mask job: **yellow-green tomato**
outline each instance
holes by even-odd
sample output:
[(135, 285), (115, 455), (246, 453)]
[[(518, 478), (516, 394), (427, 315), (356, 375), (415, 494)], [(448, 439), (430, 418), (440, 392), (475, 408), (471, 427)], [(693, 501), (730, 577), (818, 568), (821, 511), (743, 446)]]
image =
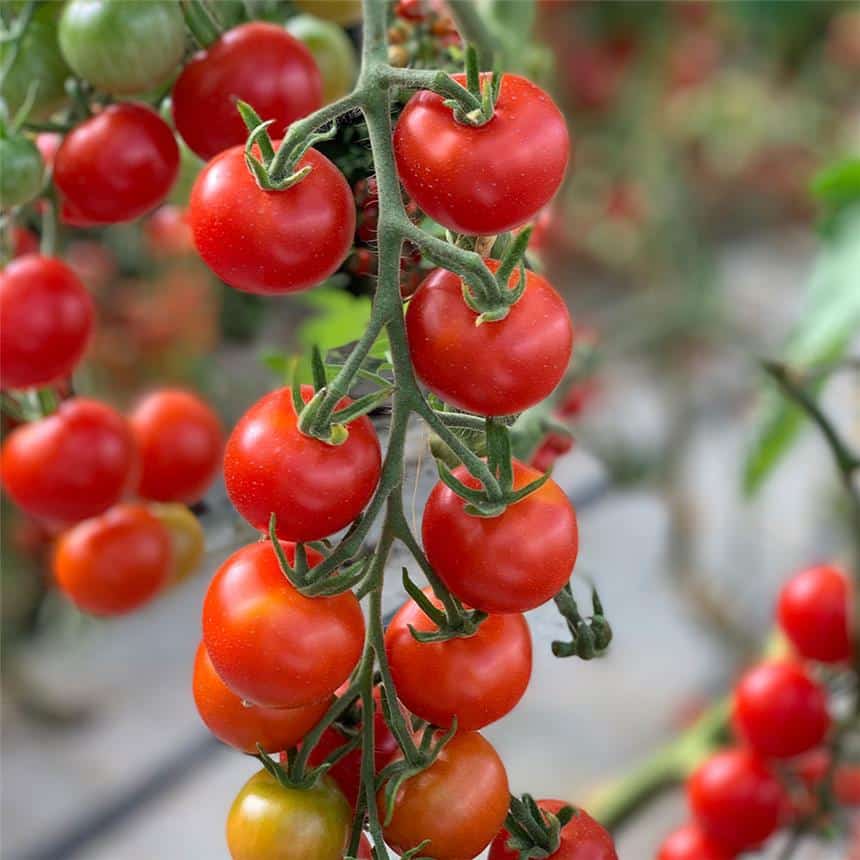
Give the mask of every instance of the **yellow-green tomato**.
[(302, 14), (290, 19), (286, 25), (288, 31), (309, 49), (320, 70), (323, 82), (323, 94), (325, 102), (329, 103), (347, 94), (351, 89), (357, 75), (357, 57), (354, 45), (340, 25), (330, 21), (326, 21), (309, 14)]
[(232, 860), (342, 860), (349, 836), (352, 813), (347, 800), (331, 779), (325, 775), (310, 789), (283, 788), (266, 770), (261, 770), (248, 781), (238, 794), (229, 812), (227, 823), (227, 842)]
[(362, 18), (361, 0), (296, 0), (296, 4), (302, 11), (307, 12), (325, 20), (332, 21), (344, 26), (348, 26), (358, 23)]
[(155, 503), (148, 506), (150, 510), (166, 527), (170, 535), (173, 552), (173, 573), (169, 582), (174, 584), (186, 579), (199, 565), (203, 555), (205, 544), (204, 531), (198, 519), (183, 503)]

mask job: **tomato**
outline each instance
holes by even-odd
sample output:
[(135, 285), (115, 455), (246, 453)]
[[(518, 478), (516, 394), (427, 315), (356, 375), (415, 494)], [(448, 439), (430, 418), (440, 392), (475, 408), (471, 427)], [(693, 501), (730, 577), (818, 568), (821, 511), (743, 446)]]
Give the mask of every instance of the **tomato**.
[(55, 132), (43, 132), (36, 135), (36, 145), (45, 165), (48, 169), (52, 169), (54, 164), (55, 158), (63, 139), (63, 135)]
[[(814, 796), (819, 792), (832, 767), (832, 754), (825, 748), (819, 748), (808, 753), (790, 763), (791, 770), (802, 781), (804, 786), (812, 797), (811, 811), (817, 806), (818, 798)], [(860, 806), (860, 765), (849, 762), (837, 763), (832, 775), (832, 784), (833, 792), (838, 802), (845, 806)]]
[(554, 432), (550, 432), (545, 438), (533, 455), (529, 464), (540, 472), (545, 472), (552, 468), (558, 458), (572, 449), (573, 445), (573, 440), (570, 436)]
[(63, 534), (58, 541), (53, 563), (53, 570), (58, 587), (82, 610), (97, 615), (113, 616), (129, 613), (151, 600), (166, 584), (172, 568), (172, 548), (169, 534), (163, 523), (140, 504), (119, 504), (99, 516), (79, 523)]
[(732, 860), (735, 854), (724, 849), (720, 844), (715, 842), (697, 824), (687, 824), (670, 834), (663, 843), (657, 856), (657, 860)]
[(59, 25), (59, 43), (67, 62), (77, 76), (86, 80), (99, 90), (116, 95), (141, 93), (154, 89), (167, 81), (182, 59), (185, 48), (185, 25), (179, 3), (151, 0), (144, 3), (129, 3), (122, 0), (70, 0), (65, 6)]
[(287, 190), (274, 192), (261, 190), (246, 166), (243, 147), (236, 147), (220, 154), (205, 167), (196, 180), (191, 194), (189, 217), (195, 244), (202, 258), (219, 277), (235, 288), (248, 292), (272, 295), (298, 291), (315, 286), (337, 270), (351, 249), (355, 223), (355, 209), (348, 184), (334, 164), (314, 149), (309, 149), (297, 167), (311, 166), (311, 173)]
[(23, 136), (0, 137), (0, 163), (4, 167), (0, 174), (0, 207), (7, 209), (27, 203), (34, 199), (40, 192), (43, 180), (44, 166), (39, 150), (31, 140)]
[(748, 671), (735, 686), (733, 705), (733, 722), (738, 733), (760, 755), (777, 758), (789, 758), (808, 751), (822, 742), (830, 727), (826, 690), (799, 665), (785, 661), (772, 661), (758, 664)]
[[(488, 235), (506, 232), (530, 220), (554, 196), (562, 181), (569, 158), (570, 144), (564, 118), (545, 91), (520, 76), (505, 73), (492, 120), (479, 128), (457, 122), (442, 96), (423, 90), (410, 99), (400, 116), (394, 131), (394, 146), (399, 176), (405, 189), (422, 211), (445, 227), (459, 233)], [(460, 83), (466, 82), (464, 74), (452, 76)]]
[[(504, 766), (494, 748), (478, 732), (461, 732), (452, 738), (429, 768), (404, 782), (396, 794), (392, 819), (384, 829), (385, 840), (399, 855), (427, 839), (431, 840), (419, 853), (439, 860), (463, 860), (480, 854), (489, 844), (502, 826), (508, 810), (509, 800), (508, 781)], [(384, 790), (379, 790), (378, 801), (380, 811), (385, 810)]]
[(263, 22), (251, 22), (227, 31), (215, 42), (190, 60), (175, 83), (172, 95), (172, 108), (175, 125), (182, 138), (197, 155), (206, 160), (229, 148), (244, 144), (248, 131), (236, 107), (237, 98), (249, 103), (264, 120), (275, 120), (272, 132), (279, 138), (290, 124), (322, 106), (322, 79), (311, 52), (295, 37), (277, 25)]
[(261, 770), (248, 781), (237, 796), (229, 812), (227, 823), (227, 843), (232, 860), (335, 860), (341, 860), (349, 837), (352, 812), (347, 802), (332, 780), (324, 776), (310, 789), (284, 788), (266, 770)]
[(364, 835), (362, 835), (357, 856), (358, 860), (372, 860), (372, 848), (370, 843)]
[(289, 19), (286, 23), (286, 30), (304, 44), (311, 53), (321, 73), (323, 97), (324, 103), (330, 103), (347, 94), (351, 89), (356, 79), (358, 64), (355, 47), (342, 28), (335, 23), (323, 20), (312, 15), (303, 14)]
[(17, 258), (25, 255), (38, 253), (39, 249), (39, 237), (31, 230), (25, 227), (17, 226), (13, 226), (11, 233), (12, 258)]
[(690, 807), (697, 822), (711, 837), (727, 849), (737, 852), (755, 847), (766, 840), (778, 828), (785, 798), (781, 785), (767, 765), (753, 752), (742, 749), (732, 749), (714, 755), (696, 769), (688, 780), (687, 791)]
[[(267, 707), (302, 707), (328, 698), (351, 673), (363, 651), (364, 617), (355, 595), (349, 591), (333, 597), (308, 598), (297, 592), (280, 570), (272, 545), (267, 541), (248, 545), (230, 556), (217, 571), (208, 589), (203, 606), (203, 639), (217, 673), (231, 689), (245, 700)], [(283, 544), (284, 551), (291, 562), (295, 559), (295, 545)], [(316, 563), (322, 558), (315, 551), (308, 549), (310, 564)]]
[[(440, 481), (429, 496), (421, 523), (424, 547), (431, 565), (449, 589), (468, 605), (492, 613), (517, 613), (535, 608), (553, 597), (566, 583), (571, 575), (578, 551), (578, 530), (574, 509), (559, 486), (549, 478), (545, 484), (522, 500), (508, 507), (501, 515), (489, 518), (473, 516), (465, 512), (465, 502)], [(519, 488), (537, 479), (541, 473), (514, 460), (514, 489)], [(468, 487), (479, 488), (481, 484), (461, 465), (453, 474)]]
[(154, 256), (163, 257), (173, 257), (193, 253), (194, 247), (190, 226), (188, 222), (186, 212), (180, 207), (171, 204), (167, 204), (158, 208), (147, 220), (144, 226), (144, 230), (147, 241)]
[(296, 5), (303, 11), (322, 19), (335, 22), (343, 26), (350, 26), (361, 21), (362, 17), (361, 0), (296, 0)]
[(16, 428), (8, 437), (0, 454), (0, 471), (5, 489), (21, 508), (36, 517), (67, 523), (74, 522), (98, 515), (119, 501), (136, 480), (137, 456), (133, 436), (127, 421), (113, 409), (95, 400), (73, 398), (62, 403), (54, 415)]
[[(333, 446), (299, 432), (290, 389), (284, 388), (266, 395), (246, 412), (237, 424), (227, 442), (224, 460), (224, 473), (227, 492), (238, 512), (255, 528), (266, 532), (272, 512), (276, 515), (278, 536), (286, 540), (307, 541), (325, 537), (353, 522), (368, 503), (378, 483), (381, 467), (380, 443), (370, 421), (365, 415), (348, 424), (349, 437), (343, 444)], [(302, 395), (306, 403), (313, 395), (313, 388), (303, 385)]]
[(54, 168), (54, 182), (64, 198), (65, 211), (75, 224), (107, 224), (131, 220), (145, 213), (160, 203), (168, 193), (177, 175), (179, 164), (179, 151), (171, 130), (155, 112), (142, 104), (122, 103), (109, 106), (74, 129), (65, 139), (56, 156)]
[(171, 579), (172, 583), (177, 583), (187, 578), (199, 565), (202, 559), (205, 547), (205, 538), (203, 529), (198, 519), (185, 505), (170, 503), (168, 504), (154, 504), (149, 506), (150, 511), (164, 524), (170, 535), (173, 552), (173, 569)]
[[(411, 634), (410, 627), (420, 632), (435, 631), (436, 626), (412, 599), (400, 608), (390, 623), (385, 635), (385, 647), (398, 697), (408, 710), (439, 727), (449, 727), (456, 716), (459, 730), (479, 729), (501, 718), (514, 708), (526, 690), (531, 675), (532, 659), (531, 636), (525, 619), (521, 614), (490, 615), (472, 636), (436, 642), (419, 643)], [(442, 605), (429, 588), (424, 591), (436, 606)]]
[[(435, 269), (420, 285), (408, 307), (406, 321), (411, 356), (418, 378), (448, 404), (479, 414), (498, 416), (520, 412), (546, 398), (559, 383), (567, 368), (572, 350), (573, 330), (564, 301), (543, 277), (528, 271), (525, 292), (503, 320), (476, 324), (477, 314), (463, 300), (461, 278), (445, 269)], [(486, 260), (488, 267), (495, 272), (500, 264), (496, 260)], [(509, 284), (514, 287), (520, 276), (514, 275)]]
[[(605, 829), (582, 809), (578, 809), (572, 819), (561, 831), (561, 840), (558, 849), (548, 856), (546, 860), (618, 860), (612, 837)], [(509, 850), (506, 845), (510, 835), (504, 828), (493, 841), (488, 860), (519, 860), (519, 852)], [(559, 800), (548, 799), (537, 801), (539, 807), (555, 814), (569, 804)]]
[(210, 406), (195, 394), (178, 389), (162, 389), (150, 393), (137, 404), (129, 417), (141, 454), (141, 473), (138, 491), (143, 498), (161, 501), (180, 501), (189, 504), (199, 501), (211, 484), (220, 464), (223, 445), (223, 432), (220, 420)]
[(0, 274), (0, 385), (4, 388), (20, 389), (46, 385), (70, 375), (81, 359), (89, 341), (93, 324), (93, 303), (85, 288), (71, 269), (58, 259), (30, 254), (13, 260)]
[(808, 569), (796, 575), (783, 586), (778, 603), (778, 617), (780, 626), (799, 654), (808, 659), (826, 663), (837, 663), (851, 659), (854, 647), (849, 631), (848, 618), (850, 598), (850, 583), (844, 572), (833, 566), (823, 565)]

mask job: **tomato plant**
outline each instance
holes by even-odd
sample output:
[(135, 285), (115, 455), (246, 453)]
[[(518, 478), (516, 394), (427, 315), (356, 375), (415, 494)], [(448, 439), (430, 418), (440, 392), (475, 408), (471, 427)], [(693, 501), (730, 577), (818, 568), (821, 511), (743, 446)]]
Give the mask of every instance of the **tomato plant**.
[(0, 207), (7, 209), (30, 202), (39, 194), (43, 180), (44, 165), (39, 150), (29, 138), (19, 135), (0, 136), (0, 164), (4, 165), (0, 178)]
[(350, 26), (360, 21), (362, 17), (362, 5), (360, 0), (296, 0), (297, 6), (302, 10), (324, 20), (332, 21), (344, 26)]
[(662, 845), (657, 856), (657, 860), (732, 860), (736, 855), (715, 842), (697, 824), (689, 824), (680, 828), (669, 835)]

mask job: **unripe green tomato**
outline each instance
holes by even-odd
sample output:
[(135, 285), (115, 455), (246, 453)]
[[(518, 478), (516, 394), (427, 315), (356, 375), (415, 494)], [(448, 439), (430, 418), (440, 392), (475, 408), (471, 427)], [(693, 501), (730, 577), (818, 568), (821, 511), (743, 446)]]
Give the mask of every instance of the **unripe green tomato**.
[(350, 26), (361, 21), (362, 13), (361, 0), (296, 0), (296, 5), (305, 12), (310, 13), (320, 18), (337, 23), (343, 26)]
[(63, 54), (74, 72), (100, 90), (111, 94), (126, 95), (144, 92), (153, 89), (168, 80), (182, 58), (185, 47), (185, 24), (179, 4), (170, 0), (152, 0), (148, 2), (128, 2), (124, 0), (69, 0), (60, 19), (59, 40)]
[(40, 152), (32, 141), (22, 135), (9, 138), (0, 138), (0, 208), (5, 209), (14, 206), (23, 205), (36, 197), (41, 189), (43, 180), (44, 166)]
[(286, 29), (307, 47), (313, 56), (320, 70), (323, 82), (323, 94), (325, 102), (329, 103), (347, 94), (354, 84), (357, 72), (357, 58), (354, 45), (341, 26), (330, 21), (326, 21), (309, 14), (302, 14), (287, 20)]

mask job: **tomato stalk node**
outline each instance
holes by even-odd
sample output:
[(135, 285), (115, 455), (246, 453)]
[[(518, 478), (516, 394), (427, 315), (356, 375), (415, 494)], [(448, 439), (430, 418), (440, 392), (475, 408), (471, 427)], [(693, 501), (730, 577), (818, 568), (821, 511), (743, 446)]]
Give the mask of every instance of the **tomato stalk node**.
[(571, 637), (571, 642), (552, 641), (552, 652), (557, 657), (577, 656), (586, 661), (603, 655), (611, 643), (613, 634), (611, 627), (606, 617), (596, 588), (592, 588), (592, 616), (586, 619), (580, 613), (569, 582), (555, 595), (554, 600), (559, 612), (565, 620)]
[(546, 860), (559, 848), (561, 841), (561, 832), (578, 812), (573, 806), (568, 805), (555, 812), (540, 808), (531, 795), (525, 793), (521, 799), (512, 796), (508, 815), (504, 824), (510, 836), (505, 846), (510, 850), (518, 853), (519, 860)]

